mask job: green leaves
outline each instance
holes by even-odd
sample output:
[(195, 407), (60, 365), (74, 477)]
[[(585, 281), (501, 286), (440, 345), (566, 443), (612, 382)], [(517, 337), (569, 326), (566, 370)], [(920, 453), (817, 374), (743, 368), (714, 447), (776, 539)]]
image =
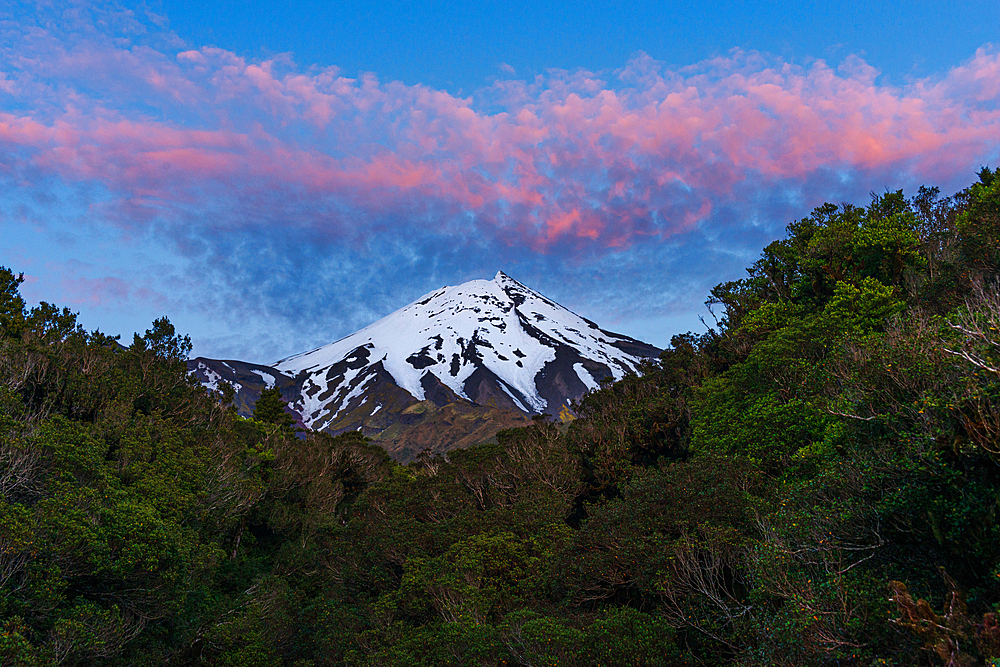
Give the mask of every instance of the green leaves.
[(994, 276), (1000, 269), (1000, 175), (1000, 168), (994, 170), (984, 167), (979, 173), (979, 181), (962, 193), (966, 208), (957, 216), (956, 227), (960, 235), (960, 246), (964, 260), (978, 270)]
[(131, 349), (136, 352), (149, 351), (162, 360), (169, 362), (185, 362), (192, 348), (190, 336), (177, 334), (174, 327), (166, 316), (153, 321), (151, 329), (146, 330), (145, 335), (141, 337), (136, 333)]
[(833, 296), (824, 308), (824, 315), (833, 319), (846, 335), (859, 336), (884, 329), (886, 322), (905, 308), (905, 302), (895, 296), (896, 290), (872, 277), (865, 277), (856, 285), (838, 281), (835, 287)]
[(281, 392), (277, 387), (263, 389), (259, 398), (255, 404), (253, 412), (253, 418), (258, 421), (273, 424), (284, 427), (290, 427), (294, 422), (294, 418), (285, 409), (286, 403), (282, 397)]
[(23, 274), (15, 274), (5, 267), (0, 267), (0, 339), (18, 337), (24, 327), (25, 313), (25, 303), (19, 292), (19, 286), (24, 280)]

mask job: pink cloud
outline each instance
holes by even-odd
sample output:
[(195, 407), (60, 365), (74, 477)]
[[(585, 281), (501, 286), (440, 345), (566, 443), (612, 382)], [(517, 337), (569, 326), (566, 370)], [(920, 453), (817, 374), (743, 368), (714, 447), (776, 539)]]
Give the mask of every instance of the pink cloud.
[(126, 282), (114, 277), (105, 277), (98, 279), (76, 277), (71, 279), (64, 279), (62, 283), (63, 293), (69, 297), (74, 304), (83, 304), (99, 306), (127, 303), (132, 290)]
[(165, 296), (162, 291), (145, 284), (112, 276), (89, 277), (85, 275), (85, 268), (71, 262), (71, 266), (61, 266), (49, 267), (52, 275), (61, 275), (59, 284), (63, 298), (72, 306), (112, 310), (128, 306), (135, 303), (142, 303), (147, 308), (167, 309), (172, 306), (176, 307), (176, 303)]
[(125, 48), (84, 41), (70, 45), (35, 34), (20, 64), (33, 63), (14, 87), (14, 72), (0, 71), (0, 89), (17, 97), (19, 107), (37, 110), (0, 114), (0, 149), (9, 160), (71, 182), (99, 182), (118, 204), (120, 224), (140, 223), (208, 201), (235, 216), (218, 224), (239, 226), (239, 215), (252, 206), (255, 221), (285, 222), (297, 196), (303, 205), (295, 210), (322, 209), (322, 214), (305, 213), (296, 224), (335, 234), (365, 234), (365, 226), (390, 215), (402, 229), (428, 227), (428, 210), (464, 222), (469, 232), (542, 251), (566, 244), (619, 249), (646, 238), (665, 238), (696, 226), (747, 181), (764, 188), (803, 183), (822, 170), (906, 175), (906, 180), (935, 182), (961, 171), (965, 179), (979, 163), (996, 157), (1000, 138), (1000, 52), (986, 47), (948, 73), (901, 87), (881, 86), (873, 69), (854, 56), (834, 70), (821, 60), (804, 67), (740, 51), (678, 71), (663, 71), (645, 55), (634, 59), (610, 83), (588, 72), (557, 72), (534, 82), (501, 81), (487, 91), (506, 111), (491, 114), (477, 109), (477, 98), (461, 98), (425, 87), (341, 77), (336, 69), (301, 71), (287, 58), (252, 63), (217, 48), (188, 49), (172, 55), (146, 47)]

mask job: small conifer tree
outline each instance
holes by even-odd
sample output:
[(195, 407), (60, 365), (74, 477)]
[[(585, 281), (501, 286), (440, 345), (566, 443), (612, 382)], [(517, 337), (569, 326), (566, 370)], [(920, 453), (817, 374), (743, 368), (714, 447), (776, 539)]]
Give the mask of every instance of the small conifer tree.
[(263, 389), (259, 398), (254, 407), (253, 414), (253, 418), (258, 421), (275, 424), (285, 427), (291, 427), (294, 422), (292, 415), (285, 411), (285, 404), (280, 391), (277, 387)]

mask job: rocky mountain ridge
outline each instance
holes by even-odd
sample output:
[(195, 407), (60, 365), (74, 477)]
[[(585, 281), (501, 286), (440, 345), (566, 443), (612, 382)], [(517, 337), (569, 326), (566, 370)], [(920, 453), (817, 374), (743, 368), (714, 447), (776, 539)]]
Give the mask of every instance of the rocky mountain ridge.
[[(414, 433), (425, 432), (419, 444), (440, 451), (467, 444), (468, 437), (486, 439), (502, 428), (523, 425), (535, 414), (559, 414), (603, 380), (638, 371), (642, 359), (659, 355), (659, 349), (626, 336), (610, 333), (500, 272), (491, 280), (477, 280), (436, 290), (357, 332), (328, 345), (280, 360), (271, 366), (200, 358), (189, 361), (192, 371), (206, 387), (217, 390), (224, 381), (235, 388), (237, 408), (248, 415), (262, 388), (277, 386), (300, 424), (307, 428), (335, 433), (360, 429), (402, 460), (416, 455)], [(429, 424), (435, 424), (436, 439), (427, 435)]]

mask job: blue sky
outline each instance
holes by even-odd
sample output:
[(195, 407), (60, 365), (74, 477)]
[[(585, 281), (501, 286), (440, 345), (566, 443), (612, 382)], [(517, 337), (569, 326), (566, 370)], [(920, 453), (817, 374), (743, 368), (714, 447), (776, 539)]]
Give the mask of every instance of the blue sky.
[(814, 58), (841, 59), (854, 53), (895, 81), (937, 73), (959, 63), (984, 44), (997, 39), (998, 22), (995, 3), (978, 0), (966, 2), (889, 2), (882, 0), (808, 3), (777, 1), (722, 1), (707, 3), (650, 1), (623, 2), (586, 0), (581, 2), (490, 1), (486, 2), (258, 2), (254, 3), (169, 0), (158, 6), (169, 19), (169, 27), (193, 44), (213, 44), (252, 59), (290, 51), (301, 64), (337, 65), (349, 76), (373, 71), (383, 79), (426, 85), (468, 95), (497, 77), (515, 76), (530, 79), (552, 68), (602, 70), (621, 68), (638, 50), (675, 69), (728, 53), (733, 48), (768, 52), (798, 62)]
[(1000, 158), (1000, 23), (993, 3), (717, 3), (697, 11), (688, 3), (468, 3), (255, 3), (166, 1), (148, 4), (96, 2), (7, 3), (0, 13), (0, 264), (26, 273), (25, 296), (78, 309), (84, 325), (128, 338), (164, 313), (194, 338), (196, 354), (267, 362), (341, 337), (433, 289), (503, 271), (609, 328), (664, 346), (672, 334), (698, 327), (708, 289), (736, 277), (785, 226), (824, 201), (866, 203), (870, 192), (932, 184), (949, 193), (970, 183), (979, 167)]

